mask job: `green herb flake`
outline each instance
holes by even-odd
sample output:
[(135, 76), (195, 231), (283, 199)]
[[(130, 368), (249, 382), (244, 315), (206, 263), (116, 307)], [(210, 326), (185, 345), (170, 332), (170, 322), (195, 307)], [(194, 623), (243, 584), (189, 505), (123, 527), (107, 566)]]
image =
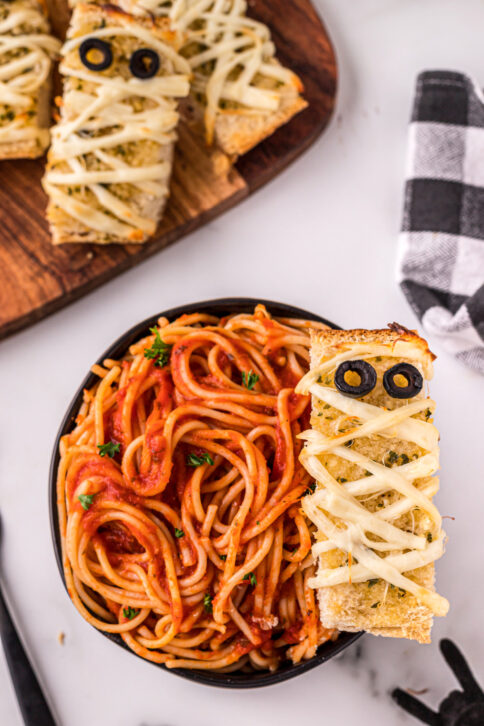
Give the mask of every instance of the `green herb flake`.
[(197, 467), (202, 465), (206, 463), (210, 465), (214, 465), (214, 461), (210, 455), (206, 452), (198, 456), (193, 453), (188, 454), (186, 461), (187, 465), (191, 467)]
[(91, 505), (92, 505), (93, 499), (95, 495), (94, 494), (90, 495), (82, 494), (78, 496), (78, 500), (79, 500), (84, 510), (88, 511)]
[(127, 608), (123, 608), (123, 615), (126, 619), (131, 620), (139, 613), (139, 610), (129, 607)]
[(251, 573), (246, 574), (243, 578), (244, 581), (249, 580), (252, 587), (256, 586), (257, 582), (257, 580), (255, 575), (253, 572), (249, 572)]
[(342, 477), (337, 477), (337, 481), (340, 483), (344, 483), (348, 481), (346, 478)]
[(185, 535), (184, 531), (181, 529), (177, 528), (176, 527), (174, 531), (175, 537), (179, 539), (184, 537)]
[(394, 464), (398, 460), (399, 456), (397, 452), (391, 450), (390, 452), (389, 450), (387, 462), (390, 464)]
[(372, 476), (372, 473), (370, 471), (366, 470), (365, 469), (364, 476), (367, 477)]
[(259, 376), (250, 369), (249, 373), (243, 372), (241, 373), (242, 378), (242, 382), (245, 387), (249, 390), (253, 390), (254, 386), (259, 380)]
[(144, 349), (144, 357), (150, 360), (154, 360), (154, 365), (161, 368), (166, 366), (169, 362), (172, 346), (167, 344), (161, 339), (159, 331), (156, 327), (151, 327), (150, 332), (156, 337), (151, 347)]
[(224, 554), (220, 555), (220, 559), (225, 562), (227, 558), (227, 555), (222, 555)]
[(211, 614), (213, 611), (212, 596), (208, 593), (207, 592), (204, 596), (203, 601), (204, 608), (207, 613)]
[(302, 496), (306, 496), (310, 495), (314, 493), (316, 488), (316, 482), (312, 482), (314, 483), (310, 484), (303, 494)]
[(428, 532), (426, 537), (428, 542), (431, 543), (433, 540), (433, 536), (431, 532)]
[(99, 452), (98, 452), (101, 457), (108, 456), (112, 459), (120, 450), (120, 444), (111, 441), (105, 444), (97, 445)]
[(354, 442), (354, 440), (350, 440), (346, 442), (345, 441), (344, 446), (348, 447), (348, 448), (352, 446)]
[(378, 601), (374, 603), (370, 606), (373, 609), (377, 608), (379, 606), (380, 602)]
[(326, 403), (325, 403), (323, 407), (325, 409), (327, 409), (331, 407), (330, 404)]
[(379, 579), (377, 578), (373, 579), (370, 579), (368, 582), (368, 587), (372, 587), (378, 583)]
[(432, 412), (428, 407), (425, 412), (425, 417), (427, 421), (432, 415)]

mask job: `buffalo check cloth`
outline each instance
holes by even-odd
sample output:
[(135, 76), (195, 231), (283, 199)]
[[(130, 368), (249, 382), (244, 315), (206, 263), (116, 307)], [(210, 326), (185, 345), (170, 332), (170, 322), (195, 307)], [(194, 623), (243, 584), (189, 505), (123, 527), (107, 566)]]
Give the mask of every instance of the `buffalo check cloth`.
[(469, 77), (460, 73), (445, 71), (428, 71), (419, 75), (409, 134), (403, 221), (399, 244), (398, 280), (410, 304), (419, 318), (430, 339), (437, 339), (441, 345), (470, 367), (484, 374), (484, 94)]

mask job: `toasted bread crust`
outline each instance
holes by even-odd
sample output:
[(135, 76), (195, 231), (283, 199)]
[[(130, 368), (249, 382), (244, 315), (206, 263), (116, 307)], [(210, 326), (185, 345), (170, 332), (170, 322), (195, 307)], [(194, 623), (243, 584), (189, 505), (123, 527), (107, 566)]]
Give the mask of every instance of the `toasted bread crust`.
[(245, 113), (241, 111), (220, 113), (217, 117), (215, 124), (215, 140), (220, 149), (230, 156), (236, 157), (246, 153), (263, 140), (274, 133), (279, 127), (285, 124), (292, 118), (307, 107), (308, 103), (295, 93), (289, 95), (284, 98), (279, 109), (271, 114), (261, 114)]

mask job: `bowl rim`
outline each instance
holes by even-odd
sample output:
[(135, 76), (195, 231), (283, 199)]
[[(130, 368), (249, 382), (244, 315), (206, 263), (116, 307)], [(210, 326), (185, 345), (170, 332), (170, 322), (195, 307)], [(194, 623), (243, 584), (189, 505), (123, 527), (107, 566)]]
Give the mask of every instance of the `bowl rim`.
[[(222, 688), (243, 689), (257, 688), (281, 683), (308, 671), (336, 656), (362, 636), (361, 632), (354, 633), (346, 632), (341, 633), (336, 641), (329, 641), (321, 646), (314, 657), (296, 665), (290, 664), (284, 665), (275, 672), (257, 671), (250, 673), (218, 673), (211, 671), (184, 669), (168, 669), (163, 663), (157, 664), (143, 658), (130, 649), (118, 635), (100, 631), (96, 631), (117, 645), (142, 660), (184, 679), (201, 684)], [(177, 306), (150, 316), (131, 327), (114, 341), (96, 361), (100, 365), (105, 358), (117, 358), (122, 356), (134, 342), (147, 333), (160, 317), (175, 319), (181, 315), (197, 312), (203, 312), (220, 316), (252, 311), (257, 304), (263, 304), (274, 317), (296, 317), (323, 323), (334, 329), (342, 328), (319, 315), (289, 304), (256, 298), (244, 297), (227, 297), (208, 300)], [(84, 389), (92, 386), (98, 378), (89, 370), (70, 403), (57, 432), (50, 463), (48, 492), (49, 500), (49, 517), (53, 548), (59, 572), (67, 594), (67, 588), (64, 575), (57, 507), (57, 472), (60, 459), (59, 450), (60, 439), (71, 430), (81, 403)]]

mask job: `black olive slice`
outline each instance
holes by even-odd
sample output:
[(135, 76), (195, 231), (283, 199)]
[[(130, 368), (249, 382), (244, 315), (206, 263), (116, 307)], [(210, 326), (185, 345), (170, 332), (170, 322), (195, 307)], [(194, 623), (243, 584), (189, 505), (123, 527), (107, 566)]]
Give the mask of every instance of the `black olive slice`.
[[(422, 390), (423, 384), (423, 377), (416, 367), (407, 363), (400, 363), (385, 371), (383, 378), (383, 384), (386, 391), (391, 397), (399, 399), (406, 399), (414, 397)], [(398, 386), (394, 379), (398, 376), (402, 376), (407, 382), (406, 386)]]
[(147, 48), (135, 50), (131, 56), (129, 67), (132, 74), (134, 76), (141, 79), (148, 79), (154, 77), (158, 72), (160, 65), (159, 55), (151, 49)]
[(88, 38), (82, 42), (79, 48), (79, 53), (81, 61), (89, 70), (100, 71), (107, 69), (112, 64), (113, 56), (110, 44), (107, 42), (97, 38)]
[[(337, 368), (334, 381), (337, 388), (343, 393), (352, 397), (361, 397), (369, 393), (376, 386), (377, 377), (375, 369), (368, 362), (361, 360), (354, 360), (341, 363)], [(355, 385), (349, 384), (345, 379), (345, 375), (349, 372), (357, 374), (360, 378), (359, 384)]]

